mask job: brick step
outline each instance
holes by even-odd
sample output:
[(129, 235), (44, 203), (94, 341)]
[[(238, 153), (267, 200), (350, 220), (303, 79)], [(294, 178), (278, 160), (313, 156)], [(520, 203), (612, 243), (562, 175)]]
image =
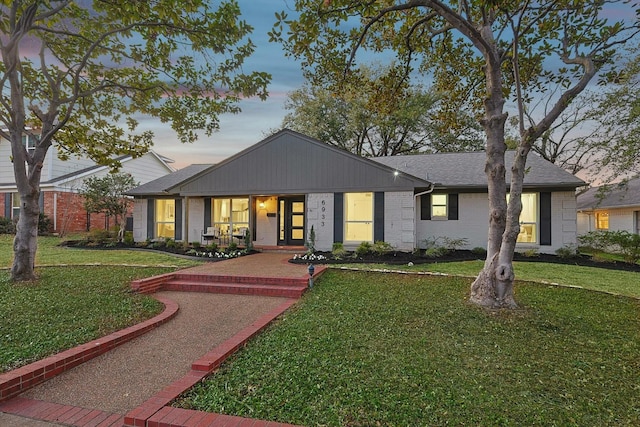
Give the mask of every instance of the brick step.
[(218, 283), (233, 283), (250, 284), (273, 285), (307, 286), (308, 282), (308, 278), (304, 276), (300, 277), (266, 277), (248, 276), (228, 275), (206, 274), (202, 274), (182, 273), (178, 272), (173, 274), (168, 280), (176, 280), (193, 282)]
[(250, 283), (225, 283), (219, 282), (207, 283), (200, 281), (192, 281), (176, 279), (172, 279), (164, 283), (163, 290), (170, 291), (197, 292), (245, 295), (253, 295), (277, 297), (300, 298), (307, 288), (307, 285), (268, 284)]

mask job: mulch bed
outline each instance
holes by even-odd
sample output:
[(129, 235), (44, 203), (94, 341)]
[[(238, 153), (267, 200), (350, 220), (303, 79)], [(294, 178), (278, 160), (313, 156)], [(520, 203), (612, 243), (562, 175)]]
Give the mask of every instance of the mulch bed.
[[(327, 259), (310, 261), (302, 259), (290, 260), (291, 263), (304, 264), (314, 263), (315, 264), (339, 264), (362, 263), (381, 263), (393, 265), (402, 265), (411, 262), (414, 264), (423, 264), (480, 260), (484, 261), (485, 255), (474, 253), (468, 250), (456, 250), (439, 257), (428, 257), (407, 252), (395, 252), (382, 255), (371, 254), (360, 257), (355, 257), (351, 254), (346, 255), (340, 259), (333, 259), (331, 252), (316, 252), (316, 255), (321, 255)], [(514, 261), (554, 263), (610, 269), (636, 272), (640, 272), (640, 265), (621, 262), (608, 262), (594, 261), (589, 255), (579, 255), (570, 258), (560, 257), (556, 255), (539, 253), (534, 256), (526, 256), (520, 253), (516, 253), (514, 257)]]

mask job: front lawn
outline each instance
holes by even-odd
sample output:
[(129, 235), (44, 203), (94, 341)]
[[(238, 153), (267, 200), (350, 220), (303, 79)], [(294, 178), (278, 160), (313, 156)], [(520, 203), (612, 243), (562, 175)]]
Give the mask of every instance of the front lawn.
[[(633, 297), (640, 298), (640, 273), (626, 271), (552, 263), (515, 261), (514, 266), (516, 279), (526, 281), (538, 281), (573, 286), (578, 286), (587, 289), (602, 291)], [(379, 269), (410, 271), (418, 272), (423, 271), (434, 272), (475, 277), (483, 267), (484, 261), (464, 261), (462, 262), (450, 262), (409, 265), (389, 265), (353, 264), (345, 265), (344, 268)]]
[[(50, 236), (39, 236), (38, 241), (38, 249), (36, 255), (36, 265), (81, 265), (85, 264), (108, 265), (166, 266), (181, 267), (186, 267), (199, 264), (199, 262), (176, 257), (160, 252), (136, 250), (121, 250), (117, 249), (109, 250), (91, 250), (70, 248), (59, 246), (63, 239)], [(13, 259), (13, 253), (12, 244), (14, 236), (10, 235), (0, 235), (0, 267), (10, 267)]]
[[(135, 279), (161, 274), (198, 263), (158, 253), (124, 250), (89, 250), (71, 249), (58, 246), (61, 240), (55, 237), (39, 237), (36, 270), (39, 281), (26, 283), (11, 283), (9, 268), (0, 270), (0, 373), (12, 369), (140, 322), (153, 316), (162, 310), (162, 305), (150, 296), (134, 295), (129, 292), (130, 282)], [(12, 259), (12, 236), (0, 235), (0, 266), (9, 267)], [(61, 265), (45, 267), (40, 265)]]
[(147, 319), (162, 311), (162, 304), (148, 296), (134, 295), (129, 292), (130, 280), (164, 273), (174, 270), (166, 268), (128, 268), (100, 266), (77, 266), (73, 267), (53, 267), (37, 269), (40, 281), (30, 283), (11, 283), (8, 271), (0, 271), (0, 373), (100, 337)]
[(339, 271), (329, 270), (295, 308), (284, 315), (279, 322), (257, 338), (205, 382), (192, 389), (179, 404), (186, 407), (303, 425), (351, 426), (486, 425), (636, 425), (640, 417), (640, 389), (637, 381), (640, 368), (640, 305), (638, 300), (583, 290), (519, 282), (515, 293), (523, 308), (513, 312), (487, 312), (465, 302), (471, 279)]

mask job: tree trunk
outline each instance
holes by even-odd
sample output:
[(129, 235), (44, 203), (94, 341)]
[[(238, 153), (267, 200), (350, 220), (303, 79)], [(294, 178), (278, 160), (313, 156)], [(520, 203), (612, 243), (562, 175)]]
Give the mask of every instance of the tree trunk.
[(39, 216), (39, 204), (38, 206), (39, 193), (21, 195), (21, 206), (20, 213), (13, 245), (14, 257), (11, 273), (11, 279), (14, 281), (26, 281), (35, 280), (36, 276), (34, 271), (37, 246), (37, 236)]
[[(517, 231), (513, 234), (514, 228), (512, 223), (508, 224), (506, 195), (507, 189), (505, 174), (505, 155), (506, 149), (504, 128), (507, 117), (503, 110), (504, 100), (500, 58), (489, 25), (480, 31), (484, 39), (493, 49), (485, 52), (485, 69), (487, 96), (484, 102), (485, 114), (482, 122), (486, 135), (486, 151), (487, 159), (485, 169), (488, 184), (489, 218), (487, 257), (483, 268), (471, 286), (470, 302), (489, 308), (513, 308), (517, 307), (513, 294), (514, 273), (512, 264), (516, 238), (519, 231), (519, 224), (516, 219), (515, 227)], [(519, 218), (520, 210), (516, 209)]]

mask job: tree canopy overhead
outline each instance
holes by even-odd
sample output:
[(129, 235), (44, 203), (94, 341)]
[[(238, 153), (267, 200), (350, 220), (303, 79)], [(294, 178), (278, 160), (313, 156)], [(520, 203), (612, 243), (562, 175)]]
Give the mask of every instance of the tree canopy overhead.
[[(257, 96), (264, 100), (270, 75), (260, 72), (244, 73), (243, 62), (256, 48), (248, 37), (252, 28), (241, 19), (238, 3), (233, 0), (212, 3), (205, 0), (162, 0), (142, 1), (108, 0), (81, 1), (65, 0), (12, 0), (0, 4), (0, 50), (3, 60), (0, 66), (0, 136), (11, 143), (15, 177), (22, 204), (14, 248), (16, 253), (12, 274), (13, 279), (32, 279), (37, 219), (40, 173), (47, 152), (54, 140), (62, 154), (84, 154), (102, 164), (115, 165), (114, 155), (140, 155), (150, 148), (153, 136), (151, 131), (138, 132), (138, 118), (145, 115), (158, 117), (163, 123), (170, 123), (182, 143), (197, 140), (199, 129), (210, 135), (218, 126), (219, 114), (239, 111), (237, 103), (240, 97)], [(34, 150), (27, 150), (22, 143), (24, 133), (38, 135), (38, 141)]]
[(301, 88), (290, 93), (284, 108), (290, 111), (283, 120), (283, 126), (291, 128), (361, 156), (375, 157), (423, 152), (472, 151), (480, 149), (483, 143), (479, 127), (465, 111), (458, 111), (460, 119), (456, 121), (464, 126), (457, 128), (447, 126), (440, 120), (441, 110), (440, 96), (432, 90), (426, 90), (412, 83), (404, 68), (391, 65), (381, 67), (362, 66), (348, 74), (348, 79), (342, 78), (338, 81), (328, 81), (322, 86), (308, 82)]
[[(392, 0), (376, 1), (354, 0), (295, 0), (296, 18), (290, 20), (285, 13), (279, 14), (271, 36), (282, 43), (289, 54), (300, 59), (307, 71), (321, 81), (331, 75), (348, 74), (364, 50), (379, 54), (393, 52), (400, 63), (434, 81), (436, 90), (447, 95), (451, 113), (462, 103), (468, 103), (478, 112), (486, 138), (486, 172), (488, 180), (489, 207), (487, 257), (484, 267), (471, 288), (471, 301), (484, 306), (497, 307), (515, 307), (513, 257), (520, 228), (519, 217), (522, 207), (521, 197), (527, 157), (533, 145), (553, 124), (581, 92), (598, 76), (604, 84), (619, 75), (612, 65), (616, 50), (637, 36), (640, 26), (640, 5), (624, 0), (539, 0)], [(518, 119), (517, 139), (510, 183), (505, 179), (505, 124), (510, 112)], [(532, 107), (542, 100), (549, 108), (534, 116)], [(609, 20), (614, 11), (623, 18)], [(448, 119), (453, 121), (457, 115), (450, 114)], [(511, 195), (507, 204), (507, 187)]]

